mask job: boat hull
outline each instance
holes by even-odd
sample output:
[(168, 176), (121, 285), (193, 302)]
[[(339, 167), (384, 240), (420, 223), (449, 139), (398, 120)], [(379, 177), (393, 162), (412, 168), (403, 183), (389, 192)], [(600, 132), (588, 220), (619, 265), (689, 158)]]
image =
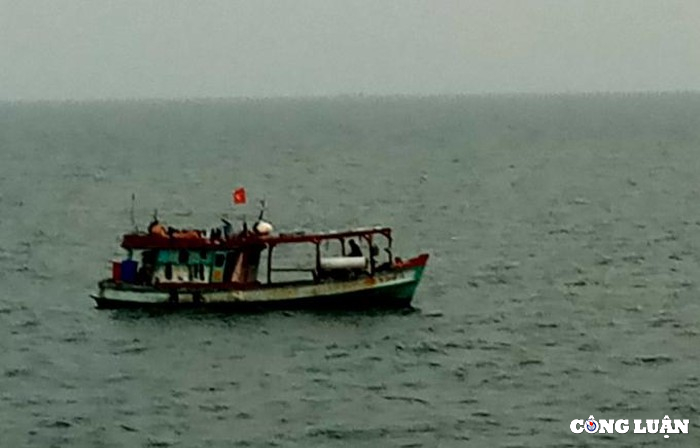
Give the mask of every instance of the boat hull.
[(153, 306), (169, 307), (188, 306), (239, 307), (266, 307), (287, 308), (310, 307), (336, 308), (399, 307), (409, 306), (422, 276), (427, 259), (426, 255), (416, 258), (402, 267), (350, 280), (331, 280), (320, 282), (297, 282), (284, 284), (262, 285), (256, 288), (234, 289), (212, 289), (205, 286), (200, 288), (158, 288), (127, 285), (106, 281), (101, 282), (99, 293), (91, 296), (100, 308), (146, 307)]

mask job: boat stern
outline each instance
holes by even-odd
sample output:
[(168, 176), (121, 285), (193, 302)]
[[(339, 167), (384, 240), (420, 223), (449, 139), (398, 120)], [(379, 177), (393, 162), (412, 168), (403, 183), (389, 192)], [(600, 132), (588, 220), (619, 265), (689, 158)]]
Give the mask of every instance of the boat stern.
[(98, 292), (89, 296), (96, 302), (97, 308), (111, 308), (140, 307), (146, 305), (153, 305), (168, 304), (170, 296), (168, 292), (155, 290), (151, 288), (117, 282), (111, 279), (106, 279), (98, 282)]

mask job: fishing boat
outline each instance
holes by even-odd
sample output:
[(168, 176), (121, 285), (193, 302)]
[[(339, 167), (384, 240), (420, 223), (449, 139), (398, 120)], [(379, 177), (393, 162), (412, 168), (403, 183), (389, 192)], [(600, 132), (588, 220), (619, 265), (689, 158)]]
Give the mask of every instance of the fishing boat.
[[(314, 233), (298, 232), (276, 233), (270, 223), (260, 219), (249, 231), (245, 225), (240, 232), (234, 233), (228, 220), (222, 227), (208, 230), (178, 230), (167, 228), (154, 219), (147, 231), (135, 231), (122, 236), (121, 246), (126, 252), (125, 258), (112, 262), (112, 276), (99, 282), (97, 294), (90, 295), (100, 308), (159, 306), (247, 306), (356, 308), (361, 307), (409, 307), (430, 255), (424, 253), (406, 260), (394, 257), (392, 249), (392, 228), (376, 227)], [(291, 260), (285, 256), (281, 267), (277, 253), (297, 253)], [(384, 244), (383, 255), (377, 244)]]

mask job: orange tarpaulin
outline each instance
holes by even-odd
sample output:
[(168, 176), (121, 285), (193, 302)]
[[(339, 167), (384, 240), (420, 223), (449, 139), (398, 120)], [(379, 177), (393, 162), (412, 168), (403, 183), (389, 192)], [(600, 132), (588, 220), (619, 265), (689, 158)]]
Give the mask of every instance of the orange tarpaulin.
[(153, 225), (151, 229), (150, 228), (150, 233), (156, 235), (164, 237), (168, 237), (168, 235), (167, 231), (164, 226), (158, 223), (154, 225)]
[(174, 238), (187, 239), (197, 239), (201, 238), (201, 236), (199, 232), (195, 230), (186, 230), (184, 231), (179, 231), (174, 233), (173, 236)]

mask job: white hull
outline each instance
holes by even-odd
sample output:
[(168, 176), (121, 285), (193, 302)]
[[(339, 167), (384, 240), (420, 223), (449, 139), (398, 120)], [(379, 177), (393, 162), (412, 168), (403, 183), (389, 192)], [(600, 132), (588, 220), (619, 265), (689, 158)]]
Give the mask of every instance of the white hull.
[(377, 274), (373, 277), (362, 277), (357, 279), (344, 281), (332, 281), (317, 283), (308, 282), (279, 285), (262, 286), (252, 289), (181, 289), (157, 290), (153, 288), (128, 288), (117, 284), (112, 287), (102, 287), (98, 294), (92, 296), (100, 306), (159, 305), (174, 304), (250, 304), (281, 303), (312, 300), (332, 305), (340, 299), (347, 301), (381, 298), (410, 301), (422, 274), (423, 266), (401, 270), (395, 270)]

